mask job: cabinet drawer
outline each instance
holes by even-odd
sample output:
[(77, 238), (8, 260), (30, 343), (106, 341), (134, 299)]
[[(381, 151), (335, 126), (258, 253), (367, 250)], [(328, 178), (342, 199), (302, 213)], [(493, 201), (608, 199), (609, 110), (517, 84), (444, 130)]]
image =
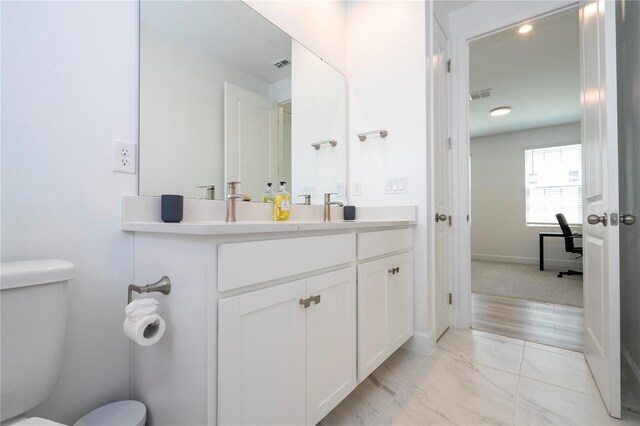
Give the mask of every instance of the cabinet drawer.
[(356, 242), (354, 234), (333, 235), (225, 244), (221, 244), (218, 249), (218, 290), (224, 291), (314, 271), (354, 261), (356, 256)]
[(362, 260), (386, 254), (409, 249), (412, 247), (412, 242), (413, 228), (402, 229), (370, 232), (358, 234), (358, 243), (357, 256), (358, 260)]

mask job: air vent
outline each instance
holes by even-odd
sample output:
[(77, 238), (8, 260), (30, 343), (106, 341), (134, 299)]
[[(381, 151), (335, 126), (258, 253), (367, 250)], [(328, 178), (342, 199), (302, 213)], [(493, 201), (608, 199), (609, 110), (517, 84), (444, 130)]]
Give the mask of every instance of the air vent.
[(492, 89), (488, 88), (490, 89), (485, 89), (477, 91), (471, 92), (470, 91), (469, 96), (470, 100), (475, 100), (483, 98), (487, 98), (491, 96), (492, 92)]
[(283, 68), (289, 65), (290, 65), (290, 60), (286, 58), (284, 58), (282, 59), (277, 61), (272, 64), (277, 68)]

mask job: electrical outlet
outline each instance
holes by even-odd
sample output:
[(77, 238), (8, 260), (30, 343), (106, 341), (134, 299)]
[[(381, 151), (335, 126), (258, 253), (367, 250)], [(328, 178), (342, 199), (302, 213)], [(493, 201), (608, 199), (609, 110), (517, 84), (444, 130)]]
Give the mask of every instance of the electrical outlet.
[(114, 155), (114, 160), (113, 171), (116, 172), (136, 174), (136, 144), (124, 141), (115, 140), (113, 141)]
[(362, 183), (360, 182), (353, 182), (352, 187), (352, 195), (355, 196), (361, 196), (362, 194)]

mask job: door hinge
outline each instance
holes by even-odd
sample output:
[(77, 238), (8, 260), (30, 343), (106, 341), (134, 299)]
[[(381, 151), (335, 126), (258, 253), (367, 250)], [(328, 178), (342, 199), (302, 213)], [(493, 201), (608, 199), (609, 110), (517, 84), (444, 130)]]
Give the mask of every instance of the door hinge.
[(452, 62), (450, 58), (447, 62), (447, 73), (451, 73), (451, 68)]
[(452, 225), (452, 217), (450, 214), (448, 217), (448, 226), (451, 227)]
[(449, 305), (452, 305), (452, 293), (449, 293)]
[(450, 136), (448, 139), (448, 149), (452, 149), (452, 139)]

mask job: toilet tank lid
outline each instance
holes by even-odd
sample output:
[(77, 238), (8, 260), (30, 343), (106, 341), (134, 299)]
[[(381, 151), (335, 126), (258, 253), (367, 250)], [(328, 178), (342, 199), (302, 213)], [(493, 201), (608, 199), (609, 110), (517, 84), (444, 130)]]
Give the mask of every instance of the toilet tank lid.
[(58, 259), (47, 259), (45, 260), (32, 260), (26, 261), (4, 262), (0, 263), (0, 289), (3, 290), (22, 287), (65, 281), (75, 278), (75, 266), (70, 262)]

